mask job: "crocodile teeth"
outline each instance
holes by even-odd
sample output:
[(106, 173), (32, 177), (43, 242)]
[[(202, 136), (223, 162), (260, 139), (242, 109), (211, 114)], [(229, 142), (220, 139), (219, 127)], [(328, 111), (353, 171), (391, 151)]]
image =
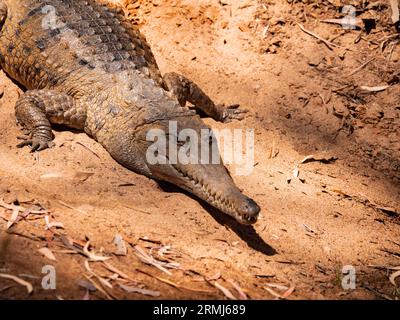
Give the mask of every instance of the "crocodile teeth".
[(187, 180), (192, 182), (195, 187), (200, 188), (210, 202), (218, 207), (223, 208), (230, 211), (235, 212), (236, 210), (234, 206), (230, 201), (217, 191), (212, 190), (207, 187), (204, 183), (204, 179), (197, 179), (193, 177), (188, 173), (178, 168), (174, 167), (176, 169), (180, 176), (181, 176)]

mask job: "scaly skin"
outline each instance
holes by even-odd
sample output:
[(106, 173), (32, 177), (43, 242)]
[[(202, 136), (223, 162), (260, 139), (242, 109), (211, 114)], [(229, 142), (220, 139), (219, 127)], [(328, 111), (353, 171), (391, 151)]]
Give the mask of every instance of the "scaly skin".
[(62, 124), (82, 130), (102, 144), (115, 160), (127, 168), (154, 179), (168, 181), (194, 194), (244, 224), (255, 223), (260, 210), (255, 202), (241, 193), (234, 183), (223, 164), (150, 164), (146, 159), (146, 152), (151, 144), (145, 137), (151, 128), (168, 131), (170, 121), (177, 121), (178, 131), (188, 128), (195, 130), (200, 136), (201, 129), (209, 129), (195, 112), (185, 106), (187, 101), (195, 105), (216, 120), (223, 121), (243, 118), (244, 111), (234, 106), (225, 108), (215, 104), (199, 87), (184, 77), (172, 72), (162, 77), (150, 48), (145, 39), (136, 28), (124, 19), (123, 10), (112, 9), (93, 0), (0, 0), (0, 64), (7, 74), (29, 90), (16, 103), (16, 117), (28, 134), (19, 147), (30, 145), (33, 152), (51, 147), (53, 136), (50, 124)]

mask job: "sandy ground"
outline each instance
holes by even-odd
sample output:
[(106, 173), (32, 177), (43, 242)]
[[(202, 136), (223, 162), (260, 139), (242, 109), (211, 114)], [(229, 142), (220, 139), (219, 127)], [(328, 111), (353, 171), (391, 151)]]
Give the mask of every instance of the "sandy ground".
[[(244, 121), (224, 124), (205, 119), (214, 128), (255, 128), (255, 167), (251, 177), (234, 176), (236, 183), (262, 206), (262, 216), (254, 227), (244, 227), (177, 189), (132, 173), (115, 163), (103, 148), (84, 134), (56, 128), (55, 148), (35, 154), (15, 147), (20, 132), (14, 117), (14, 105), (22, 90), (2, 73), (0, 79), (0, 186), (0, 255), (0, 273), (16, 276), (32, 284), (34, 291), (29, 295), (25, 287), (11, 280), (0, 278), (0, 297), (6, 299), (176, 299), (226, 299), (230, 294), (237, 298), (274, 299), (278, 296), (295, 299), (398, 299), (400, 294), (389, 278), (400, 264), (400, 150), (399, 39), (390, 23), (390, 8), (382, 1), (351, 1), (358, 9), (359, 18), (375, 20), (376, 28), (367, 33), (364, 27), (360, 30), (345, 30), (339, 25), (324, 23), (320, 20), (343, 17), (332, 1), (243, 1), (145, 0), (128, 3), (130, 18), (139, 25), (152, 47), (162, 72), (177, 71), (194, 80), (217, 102), (238, 103), (252, 111)], [(45, 290), (42, 286), (42, 268), (47, 265), (55, 266), (57, 289)], [(343, 266), (354, 266), (356, 279), (355, 290), (345, 290), (342, 286)], [(87, 254), (81, 249), (89, 239), (91, 254), (109, 257), (108, 263), (118, 270), (108, 268), (100, 261), (87, 263)], [(113, 241), (116, 234), (123, 236), (127, 254), (118, 256)], [(54, 262), (37, 250), (48, 247), (55, 256)], [(146, 264), (138, 249), (154, 258), (153, 265)], [(20, 218), (7, 230), (13, 211), (19, 211)], [(370, 92), (361, 87), (389, 86), (378, 92)], [(309, 155), (325, 161), (300, 162)], [(46, 231), (45, 215), (51, 223), (58, 223)], [(306, 32), (310, 32), (329, 41), (325, 44)], [(22, 207), (39, 211), (25, 216)], [(139, 291), (130, 293), (120, 285)]]

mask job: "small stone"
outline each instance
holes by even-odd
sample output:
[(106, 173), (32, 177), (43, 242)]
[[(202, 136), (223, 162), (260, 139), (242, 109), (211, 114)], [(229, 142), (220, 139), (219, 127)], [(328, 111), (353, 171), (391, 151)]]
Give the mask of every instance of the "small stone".
[(119, 256), (126, 256), (127, 254), (127, 248), (125, 242), (123, 238), (120, 234), (116, 234), (113, 241), (114, 245), (117, 247), (114, 253)]

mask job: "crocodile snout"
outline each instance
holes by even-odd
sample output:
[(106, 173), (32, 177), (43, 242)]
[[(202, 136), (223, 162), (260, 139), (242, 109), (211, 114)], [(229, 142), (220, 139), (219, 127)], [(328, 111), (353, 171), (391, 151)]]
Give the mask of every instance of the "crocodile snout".
[(241, 222), (247, 224), (253, 224), (257, 221), (260, 210), (260, 208), (255, 201), (247, 197), (243, 200), (243, 201), (241, 205), (237, 208), (237, 210), (239, 214)]

